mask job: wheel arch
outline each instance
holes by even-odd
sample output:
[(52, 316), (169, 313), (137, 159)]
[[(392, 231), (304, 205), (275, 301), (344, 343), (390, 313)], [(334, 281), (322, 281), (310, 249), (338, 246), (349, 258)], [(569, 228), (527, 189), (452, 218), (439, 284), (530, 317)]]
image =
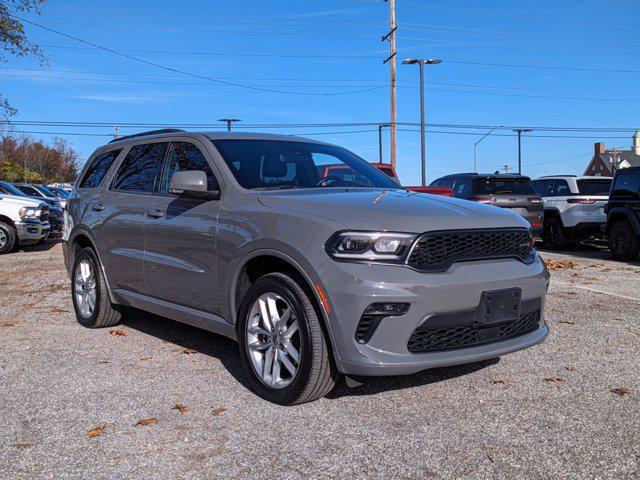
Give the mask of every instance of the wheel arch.
[(562, 221), (562, 216), (559, 210), (555, 208), (545, 208), (544, 211), (544, 219), (547, 220), (545, 219), (555, 218), (559, 220), (562, 226), (564, 226), (564, 225)]
[(289, 272), (299, 277), (304, 283), (303, 288), (309, 296), (321, 320), (322, 325), (328, 337), (330, 349), (335, 356), (334, 338), (327, 312), (324, 307), (317, 288), (320, 284), (318, 276), (315, 272), (309, 272), (295, 259), (281, 251), (270, 249), (261, 249), (252, 251), (243, 258), (235, 272), (230, 283), (230, 289), (227, 296), (231, 323), (238, 325), (237, 318), (242, 298), (254, 281), (264, 274), (276, 272)]
[(15, 224), (13, 220), (10, 217), (3, 215), (0, 214), (0, 222), (6, 223), (7, 224), (11, 226), (15, 229)]
[(636, 235), (640, 235), (640, 220), (631, 213), (628, 209), (622, 208), (614, 208), (608, 212), (607, 221), (607, 233), (609, 232), (615, 222), (622, 220), (629, 222), (633, 230)]

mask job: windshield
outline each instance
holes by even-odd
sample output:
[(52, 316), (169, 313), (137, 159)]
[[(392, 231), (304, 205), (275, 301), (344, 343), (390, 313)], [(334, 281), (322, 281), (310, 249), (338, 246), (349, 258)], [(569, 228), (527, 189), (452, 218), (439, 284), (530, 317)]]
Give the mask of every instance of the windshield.
[(613, 180), (609, 179), (604, 180), (577, 180), (579, 192), (582, 195), (589, 195), (608, 196), (609, 194), (612, 181)]
[(38, 185), (34, 187), (39, 190), (42, 194), (48, 197), (56, 197), (56, 194), (51, 191), (46, 187), (41, 185)]
[(0, 192), (9, 195), (22, 196), (26, 196), (24, 193), (12, 185), (5, 182), (0, 182)]
[(480, 195), (484, 194), (495, 195), (503, 194), (522, 195), (537, 195), (535, 190), (532, 185), (530, 180), (526, 179), (506, 179), (490, 178), (488, 179), (479, 179), (475, 181), (475, 193)]
[(400, 188), (391, 179), (364, 160), (345, 149), (336, 146), (292, 141), (270, 140), (246, 140), (212, 140), (236, 179), (241, 186), (248, 189), (257, 188), (312, 188), (335, 187), (369, 187), (395, 189)]

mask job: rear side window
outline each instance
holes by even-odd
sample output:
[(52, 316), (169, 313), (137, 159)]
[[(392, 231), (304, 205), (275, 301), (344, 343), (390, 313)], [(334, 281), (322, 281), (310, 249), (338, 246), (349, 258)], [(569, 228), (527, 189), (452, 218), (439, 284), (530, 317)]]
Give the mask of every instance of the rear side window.
[(78, 186), (80, 188), (94, 188), (98, 186), (121, 151), (120, 149), (103, 153), (94, 158), (80, 182)]
[(530, 180), (489, 178), (491, 179), (478, 179), (475, 183), (476, 194), (485, 195), (497, 195), (501, 194), (524, 195), (535, 195), (536, 193), (532, 185)]
[(595, 195), (604, 196), (608, 195), (611, 187), (612, 180), (579, 180), (577, 181), (579, 193), (582, 195)]
[(549, 185), (550, 181), (548, 180), (536, 180), (531, 182), (535, 190), (541, 197), (546, 196), (547, 196), (547, 189)]
[(613, 194), (619, 196), (628, 197), (632, 197), (637, 193), (640, 186), (640, 173), (625, 173), (623, 174), (618, 174), (615, 179), (615, 182), (613, 188)]
[(169, 147), (169, 152), (167, 156), (167, 164), (164, 170), (161, 191), (162, 194), (167, 194), (169, 188), (170, 180), (173, 174), (180, 171), (202, 171), (206, 173), (207, 177), (207, 190), (212, 191), (218, 189), (218, 184), (214, 175), (205, 157), (197, 146), (188, 142), (172, 142)]
[(160, 179), (167, 143), (155, 143), (133, 146), (123, 161), (117, 173), (113, 186), (114, 189), (144, 193), (151, 193), (156, 192), (160, 183)]
[(564, 180), (552, 180), (550, 186), (548, 196), (570, 196), (571, 192), (568, 183)]
[(467, 178), (460, 178), (455, 181), (455, 196), (466, 196), (471, 194), (472, 183), (471, 179)]

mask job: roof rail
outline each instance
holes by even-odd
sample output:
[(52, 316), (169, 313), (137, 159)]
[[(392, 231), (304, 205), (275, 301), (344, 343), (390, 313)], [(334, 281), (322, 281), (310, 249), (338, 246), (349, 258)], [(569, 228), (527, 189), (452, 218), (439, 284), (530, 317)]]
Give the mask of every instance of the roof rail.
[(579, 175), (569, 174), (558, 174), (556, 175), (548, 175), (537, 177), (540, 178), (545, 178), (562, 177), (576, 177)]
[(162, 129), (147, 131), (129, 135), (124, 136), (117, 138), (112, 139), (109, 143), (111, 143), (129, 139), (134, 138), (152, 135), (158, 134), (173, 133), (185, 132), (185, 130), (179, 129), (168, 128), (166, 129)]

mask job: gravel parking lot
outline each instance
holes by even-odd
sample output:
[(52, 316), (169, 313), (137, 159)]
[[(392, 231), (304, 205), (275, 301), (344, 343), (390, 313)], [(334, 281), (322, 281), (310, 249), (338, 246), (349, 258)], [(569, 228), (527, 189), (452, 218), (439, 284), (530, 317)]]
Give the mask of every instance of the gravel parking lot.
[(611, 261), (606, 251), (585, 249), (567, 254), (542, 253), (554, 269), (545, 315), (552, 331), (545, 344), (492, 361), (429, 371), (408, 377), (379, 379), (355, 390), (342, 385), (326, 399), (288, 409), (265, 402), (248, 390), (233, 341), (149, 314), (133, 313), (116, 329), (88, 330), (76, 324), (59, 246), (0, 256), (0, 478), (227, 478), (231, 477), (314, 478), (640, 478), (640, 261), (628, 264)]

